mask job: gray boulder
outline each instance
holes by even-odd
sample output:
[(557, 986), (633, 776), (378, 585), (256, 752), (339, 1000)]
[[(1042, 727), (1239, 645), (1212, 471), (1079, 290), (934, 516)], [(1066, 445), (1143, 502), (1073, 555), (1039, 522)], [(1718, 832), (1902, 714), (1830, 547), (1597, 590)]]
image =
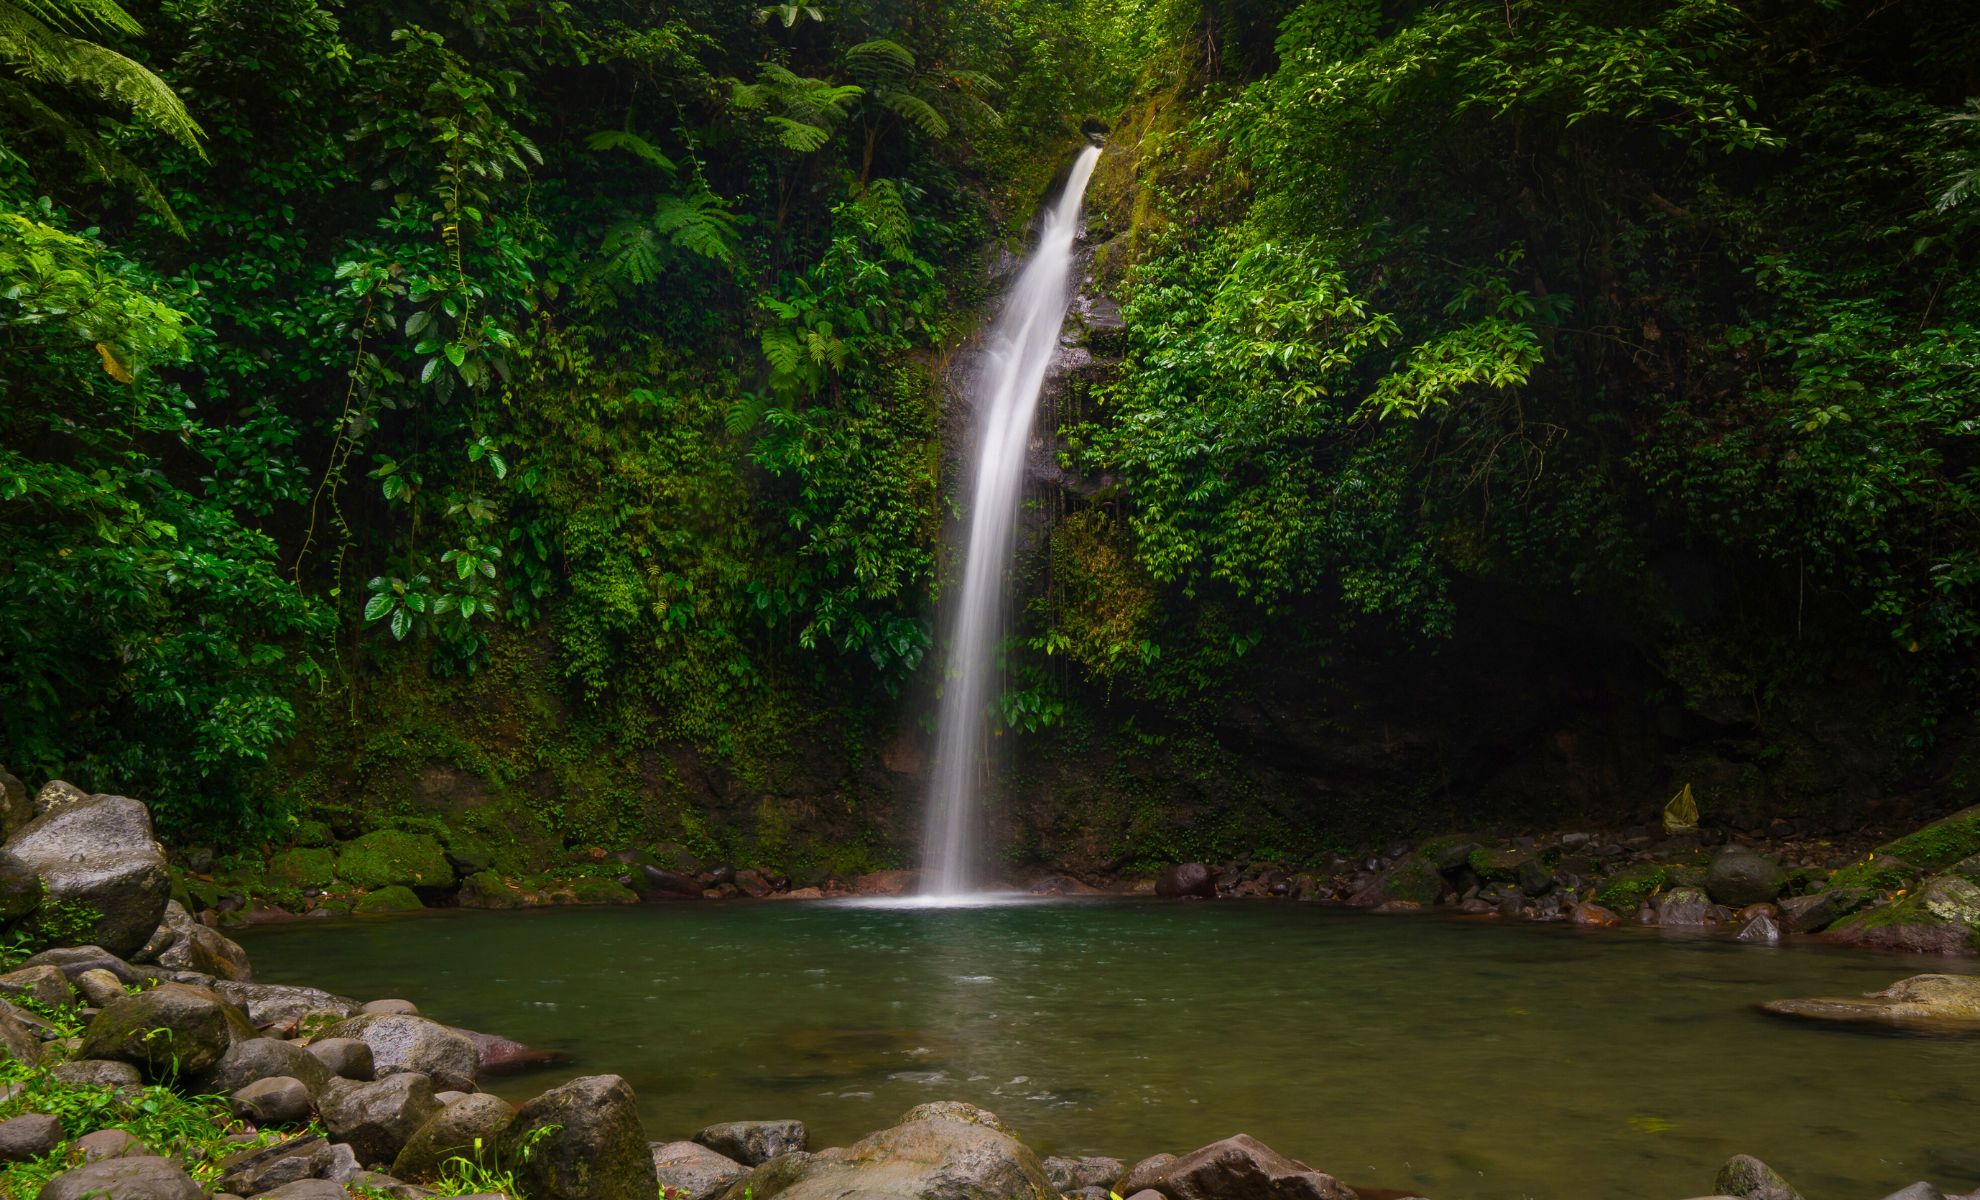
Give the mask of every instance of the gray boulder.
[(1063, 1194), (1095, 1187), (1106, 1188), (1122, 1175), (1125, 1165), (1121, 1160), (1107, 1157), (1074, 1157), (1053, 1156), (1042, 1159), (1042, 1165), (1048, 1179), (1056, 1190)]
[(1746, 1200), (1802, 1200), (1799, 1194), (1779, 1175), (1759, 1160), (1749, 1155), (1735, 1155), (1724, 1164), (1716, 1177), (1715, 1186), (1720, 1193)]
[(66, 1136), (60, 1120), (52, 1115), (31, 1113), (0, 1122), (0, 1163), (24, 1162), (45, 1156), (62, 1144)]
[[(524, 1104), (500, 1141), (501, 1160), (511, 1167), (531, 1200), (654, 1200), (658, 1186), (651, 1151), (640, 1124), (633, 1090), (617, 1075), (600, 1075), (574, 1079)], [(524, 1144), (533, 1146), (526, 1159), (521, 1151)]]
[(1164, 869), (1156, 880), (1156, 896), (1164, 898), (1178, 898), (1193, 897), (1214, 899), (1216, 895), (1216, 874), (1207, 865), (1200, 863), (1175, 864)]
[(1169, 1153), (1157, 1153), (1136, 1163), (1114, 1182), (1112, 1190), (1121, 1196), (1132, 1196), (1151, 1189), (1153, 1184), (1178, 1160), (1177, 1156)]
[(516, 1118), (515, 1107), (493, 1095), (476, 1093), (446, 1105), (414, 1132), (394, 1159), (389, 1173), (411, 1183), (425, 1183), (438, 1179), (447, 1161), (455, 1157), (492, 1161), (499, 1138)]
[(57, 966), (72, 982), (78, 980), (83, 973), (94, 970), (104, 971), (114, 976), (121, 985), (138, 985), (147, 982), (152, 976), (99, 946), (81, 946), (52, 948), (33, 955), (22, 964), (27, 967), (46, 965)]
[(31, 1065), (39, 1061), (41, 1053), (41, 1041), (23, 1018), (24, 1015), (10, 1005), (0, 1002), (0, 1050), (12, 1059)]
[(32, 866), (9, 851), (0, 848), (0, 924), (10, 924), (31, 915), (40, 907), (44, 895), (42, 881)]
[(1712, 858), (1707, 873), (1705, 888), (1712, 901), (1735, 908), (1776, 900), (1785, 884), (1785, 875), (1777, 862), (1746, 846), (1730, 843), (1719, 849)]
[(291, 1077), (275, 1076), (256, 1080), (234, 1091), (229, 1098), (233, 1114), (260, 1127), (285, 1127), (303, 1124), (309, 1119), (311, 1108), (311, 1092), (300, 1080)]
[(1170, 1164), (1150, 1186), (1169, 1200), (1358, 1200), (1355, 1193), (1334, 1178), (1280, 1154), (1248, 1135), (1239, 1134), (1194, 1151)]
[(746, 1166), (754, 1167), (780, 1155), (807, 1149), (807, 1132), (804, 1123), (794, 1120), (728, 1122), (709, 1126), (694, 1134), (690, 1140)]
[(9, 772), (4, 767), (0, 767), (0, 841), (4, 841), (32, 820), (35, 815), (33, 802), (21, 780)]
[(5, 848), (37, 872), (46, 891), (47, 903), (70, 903), (98, 913), (91, 923), (88, 940), (114, 954), (127, 955), (143, 947), (160, 923), (169, 895), (169, 877), (163, 852), (154, 839), (149, 813), (140, 802), (125, 797), (104, 794), (49, 810), (17, 833)]
[(195, 1077), (194, 1082), (199, 1091), (210, 1094), (229, 1095), (258, 1081), (276, 1078), (292, 1078), (301, 1083), (312, 1098), (319, 1093), (331, 1077), (324, 1065), (306, 1049), (278, 1039), (262, 1037), (240, 1039), (210, 1068)]
[(934, 1101), (915, 1106), (898, 1118), (896, 1124), (922, 1120), (952, 1120), (981, 1125), (1005, 1134), (1015, 1137), (1015, 1132), (1003, 1123), (999, 1117), (991, 1111), (960, 1101)]
[(288, 1030), (303, 1018), (314, 1013), (336, 1013), (340, 1019), (357, 1013), (357, 1001), (315, 988), (224, 980), (214, 983), (214, 990), (244, 1010), (252, 1023), (259, 1028)]
[(205, 1200), (202, 1190), (176, 1161), (158, 1157), (124, 1157), (93, 1162), (52, 1179), (40, 1189), (37, 1200)]
[(182, 984), (169, 983), (120, 999), (105, 1008), (88, 1024), (78, 1056), (129, 1062), (155, 1080), (177, 1075), (196, 1076), (216, 1066), (237, 1041), (253, 1040), (257, 1034), (242, 1013), (210, 990)]
[(472, 1042), (458, 1032), (436, 1022), (412, 1014), (361, 1014), (338, 1023), (323, 1032), (324, 1038), (351, 1038), (364, 1042), (371, 1050), (375, 1073), (381, 1077), (402, 1072), (418, 1072), (428, 1075), (439, 1089), (474, 1091), (480, 1060)]
[(1796, 933), (1814, 933), (1826, 928), (1859, 907), (1866, 897), (1865, 893), (1854, 889), (1838, 888), (1806, 895), (1782, 898), (1779, 903), (1782, 924), (1789, 930)]
[(98, 1008), (106, 1007), (126, 994), (124, 986), (111, 971), (98, 968), (90, 968), (79, 972), (71, 981), (73, 985), (83, 996), (90, 1006)]
[(338, 1080), (326, 1086), (317, 1099), (323, 1125), (333, 1137), (350, 1144), (362, 1163), (389, 1165), (416, 1131), (440, 1111), (430, 1079), (420, 1072), (397, 1072), (367, 1084)]
[(1694, 887), (1680, 886), (1660, 895), (1653, 901), (1657, 925), (1666, 928), (1701, 928), (1714, 923), (1723, 915), (1722, 910), (1713, 905), (1706, 893)]
[(964, 1119), (934, 1117), (907, 1121), (871, 1135), (849, 1147), (785, 1155), (759, 1167), (730, 1187), (725, 1199), (838, 1200), (857, 1196), (862, 1200), (1056, 1200), (1057, 1196), (1035, 1155), (1014, 1138), (985, 1123)]
[(317, 1060), (329, 1075), (357, 1081), (370, 1081), (377, 1077), (371, 1047), (357, 1038), (335, 1037), (310, 1041), (306, 1052)]
[(86, 802), (92, 798), (90, 794), (70, 783), (60, 780), (50, 780), (37, 792), (33, 802), (33, 813), (35, 817), (40, 817), (62, 809)]
[(240, 1196), (253, 1196), (298, 1180), (320, 1176), (331, 1164), (333, 1157), (329, 1143), (322, 1137), (305, 1135), (293, 1137), (266, 1147), (241, 1152), (222, 1161), (215, 1192)]
[(72, 1086), (87, 1086), (113, 1088), (138, 1087), (143, 1080), (136, 1067), (126, 1062), (101, 1059), (83, 1059), (56, 1065), (50, 1072), (55, 1079)]
[(691, 1140), (667, 1143), (652, 1143), (651, 1150), (656, 1176), (664, 1200), (713, 1200), (750, 1172), (749, 1168)]
[(47, 965), (22, 968), (0, 975), (0, 996), (12, 1000), (29, 1000), (52, 1008), (71, 1003), (75, 1000), (75, 992), (68, 979), (59, 968)]
[(137, 1138), (126, 1131), (117, 1129), (106, 1129), (93, 1132), (75, 1140), (72, 1148), (87, 1162), (109, 1159), (152, 1156), (152, 1151)]
[(246, 954), (240, 946), (218, 931), (195, 921), (176, 901), (168, 903), (157, 933), (145, 949), (154, 951), (150, 960), (169, 970), (193, 971), (231, 982), (251, 981), (251, 968)]

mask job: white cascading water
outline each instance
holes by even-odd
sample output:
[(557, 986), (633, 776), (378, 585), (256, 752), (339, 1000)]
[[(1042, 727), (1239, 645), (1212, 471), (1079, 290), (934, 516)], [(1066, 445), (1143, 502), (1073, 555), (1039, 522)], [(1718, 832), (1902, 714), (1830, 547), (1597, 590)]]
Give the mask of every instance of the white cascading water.
[(987, 748), (988, 714), (997, 645), (1003, 633), (1005, 579), (1012, 552), (1030, 431), (1046, 375), (1054, 357), (1070, 298), (1073, 249), (1084, 192), (1101, 151), (1089, 146), (1077, 157), (1060, 195), (1044, 214), (1037, 246), (1022, 268), (987, 339), (983, 362), (972, 387), (977, 420), (977, 453), (963, 579), (954, 614), (929, 803), (922, 891), (936, 897), (966, 896), (971, 890), (979, 809), (978, 790)]

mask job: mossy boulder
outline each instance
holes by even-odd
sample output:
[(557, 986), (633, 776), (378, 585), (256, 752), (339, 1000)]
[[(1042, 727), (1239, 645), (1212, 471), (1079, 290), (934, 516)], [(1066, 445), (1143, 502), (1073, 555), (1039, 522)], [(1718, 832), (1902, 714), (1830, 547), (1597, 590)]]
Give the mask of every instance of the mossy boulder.
[(511, 889), (502, 877), (491, 871), (482, 871), (466, 877), (462, 882), (459, 894), (459, 902), (463, 907), (483, 909), (508, 909), (524, 907), (525, 900), (519, 892)]
[(1883, 905), (1847, 916), (1833, 925), (1826, 936), (1840, 943), (1915, 953), (1966, 954), (1980, 952), (1980, 886), (1956, 875), (1939, 875)]
[(1350, 903), (1362, 907), (1375, 907), (1395, 901), (1424, 906), (1435, 905), (1442, 893), (1444, 882), (1433, 861), (1419, 854), (1410, 854), (1398, 859), (1376, 879), (1352, 897)]
[(411, 889), (401, 886), (388, 886), (370, 892), (360, 898), (354, 907), (355, 912), (361, 914), (376, 914), (420, 911), (424, 906), (418, 897)]
[(335, 852), (327, 848), (297, 848), (278, 853), (269, 860), (266, 871), (268, 878), (289, 887), (318, 889), (328, 887), (335, 881), (337, 861)]
[(569, 887), (577, 903), (584, 904), (631, 904), (639, 902), (639, 896), (630, 889), (611, 879), (586, 877), (573, 880)]
[(1900, 859), (1926, 873), (1937, 873), (1962, 860), (1980, 853), (1980, 805), (1958, 812), (1880, 847), (1879, 854)]
[(378, 889), (394, 886), (434, 890), (450, 889), (455, 881), (454, 870), (438, 840), (430, 835), (396, 830), (379, 830), (362, 836), (345, 845), (337, 856), (336, 875), (346, 883), (366, 889)]
[(297, 821), (294, 842), (297, 846), (309, 848), (330, 847), (334, 845), (334, 835), (329, 825), (323, 821), (305, 818)]
[(1679, 878), (1678, 868), (1664, 864), (1641, 864), (1618, 873), (1607, 881), (1595, 894), (1596, 904), (1618, 913), (1627, 914), (1633, 913), (1651, 898), (1677, 882)]

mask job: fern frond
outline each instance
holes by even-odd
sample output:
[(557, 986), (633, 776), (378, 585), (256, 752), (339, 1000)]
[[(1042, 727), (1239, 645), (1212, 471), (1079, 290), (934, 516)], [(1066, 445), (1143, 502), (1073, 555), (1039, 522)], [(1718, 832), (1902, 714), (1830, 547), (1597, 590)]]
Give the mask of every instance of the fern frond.
[(805, 347), (786, 330), (766, 330), (761, 337), (761, 345), (766, 358), (775, 373), (786, 376), (795, 374), (803, 364), (805, 357)]
[(846, 52), (847, 62), (856, 68), (903, 78), (914, 71), (917, 60), (912, 51), (898, 42), (884, 38), (876, 38), (850, 47)]
[(186, 232), (166, 198), (146, 173), (128, 158), (105, 144), (92, 131), (57, 111), (19, 83), (0, 77), (0, 109), (15, 112), (22, 125), (38, 128), (50, 135), (67, 151), (84, 162), (93, 173), (106, 181), (125, 185), (178, 236), (184, 239)]
[(773, 115), (766, 118), (766, 122), (778, 130), (782, 144), (799, 153), (813, 152), (825, 146), (830, 141), (830, 130), (811, 124)]
[(724, 413), (724, 425), (729, 435), (739, 437), (755, 428), (762, 418), (769, 401), (765, 397), (746, 393), (731, 404)]
[[(204, 155), (200, 145), (203, 134), (178, 97), (160, 77), (128, 57), (93, 42), (61, 33), (39, 18), (38, 13), (57, 6), (55, 0), (34, 0), (32, 9), (14, 0), (0, 0), (0, 60), (13, 64), (28, 81), (89, 90), (130, 110), (138, 122)], [(101, 10), (99, 0), (73, 6), (78, 12), (123, 11), (112, 4)]]
[(856, 206), (867, 222), (870, 239), (891, 257), (901, 259), (911, 254), (912, 220), (907, 208), (905, 194), (900, 185), (891, 179), (877, 179), (867, 184), (856, 199)]
[(636, 287), (649, 285), (660, 277), (661, 269), (657, 231), (645, 222), (629, 220), (617, 223), (608, 230), (601, 249), (602, 257), (599, 272), (610, 282)]
[(656, 234), (667, 238), (674, 246), (702, 257), (728, 265), (735, 261), (737, 236), (735, 221), (721, 198), (705, 191), (691, 196), (663, 196), (657, 201), (652, 227)]
[(940, 139), (946, 136), (950, 128), (948, 123), (925, 99), (895, 88), (877, 93), (877, 97), (883, 106), (909, 122), (931, 139)]
[(628, 130), (602, 130), (588, 135), (585, 143), (588, 149), (597, 152), (612, 150), (623, 150), (671, 176), (677, 173), (677, 165), (648, 140)]
[(134, 35), (142, 33), (142, 26), (114, 0), (15, 0), (19, 7), (51, 28), (69, 30), (80, 33), (91, 30), (102, 30)]

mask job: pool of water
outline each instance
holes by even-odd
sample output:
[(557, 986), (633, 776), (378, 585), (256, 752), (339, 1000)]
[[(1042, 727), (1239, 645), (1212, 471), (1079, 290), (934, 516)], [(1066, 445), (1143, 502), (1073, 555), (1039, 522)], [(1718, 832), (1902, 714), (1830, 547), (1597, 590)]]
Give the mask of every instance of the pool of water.
[(1808, 1194), (1875, 1197), (1922, 1177), (1950, 1190), (1980, 1185), (1980, 1040), (1863, 1035), (1778, 1022), (1752, 1008), (1776, 996), (1872, 991), (1906, 975), (1950, 964), (1813, 948), (1775, 949), (1630, 931), (1375, 917), (1295, 903), (1170, 904), (1104, 900), (925, 910), (814, 902), (714, 903), (425, 916), (254, 929), (243, 937), (261, 980), (324, 986), (359, 998), (410, 997), (430, 1016), (571, 1052), (572, 1066), (488, 1083), (517, 1100), (571, 1075), (612, 1071), (635, 1086), (651, 1137), (675, 1139), (717, 1120), (796, 1117), (810, 1123), (814, 1147), (849, 1142), (924, 1100), (959, 1098), (996, 1110), (1040, 1154), (1181, 1152), (1241, 1130), (1354, 1184), (1420, 1188), (1439, 1200), (1670, 1200), (1709, 1193), (1717, 1165), (1734, 1152), (1761, 1156)]

